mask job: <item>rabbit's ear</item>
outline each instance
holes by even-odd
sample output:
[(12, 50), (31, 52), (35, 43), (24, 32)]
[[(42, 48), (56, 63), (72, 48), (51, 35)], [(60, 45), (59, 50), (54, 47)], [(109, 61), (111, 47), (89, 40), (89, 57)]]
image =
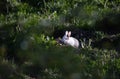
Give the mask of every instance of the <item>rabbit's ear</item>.
[(68, 35), (68, 31), (67, 32), (66, 30), (65, 35)]
[(69, 38), (71, 35), (71, 31), (69, 31), (68, 36)]

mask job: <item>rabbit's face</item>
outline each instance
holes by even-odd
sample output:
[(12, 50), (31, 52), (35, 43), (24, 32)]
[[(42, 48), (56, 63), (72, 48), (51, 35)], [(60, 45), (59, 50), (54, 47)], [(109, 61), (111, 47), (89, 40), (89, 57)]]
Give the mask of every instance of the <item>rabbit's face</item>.
[(69, 40), (71, 33), (71, 32), (66, 31), (64, 36), (63, 36), (62, 40), (65, 41)]
[(70, 36), (68, 31), (66, 31), (64, 37), (63, 35), (63, 40), (68, 40)]
[(68, 40), (70, 38), (66, 35), (64, 35), (63, 38), (64, 40)]

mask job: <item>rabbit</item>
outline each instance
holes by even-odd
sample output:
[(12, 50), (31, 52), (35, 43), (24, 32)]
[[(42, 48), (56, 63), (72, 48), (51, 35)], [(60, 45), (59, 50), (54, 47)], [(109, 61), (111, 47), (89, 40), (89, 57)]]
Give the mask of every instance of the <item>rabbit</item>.
[(67, 45), (69, 45), (73, 47), (78, 48), (79, 46), (79, 42), (76, 38), (72, 37), (71, 36), (71, 31), (67, 32), (69, 31), (66, 31), (64, 36), (62, 38), (62, 42)]

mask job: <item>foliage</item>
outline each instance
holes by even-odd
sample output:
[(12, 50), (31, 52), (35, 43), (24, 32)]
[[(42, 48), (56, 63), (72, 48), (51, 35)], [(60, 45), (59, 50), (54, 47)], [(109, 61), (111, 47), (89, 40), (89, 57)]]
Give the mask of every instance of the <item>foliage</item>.
[[(99, 49), (96, 47), (92, 48), (92, 43), (101, 39), (103, 39), (110, 34), (119, 33), (120, 26), (119, 21), (120, 13), (120, 1), (116, 0), (112, 1), (113, 0), (4, 0), (2, 1), (0, 0), (0, 9), (1, 7), (0, 14), (0, 79), (97, 79), (119, 79), (120, 71), (120, 64), (119, 51), (116, 51), (115, 48), (106, 49), (110, 46), (104, 45), (103, 48)], [(86, 38), (80, 38), (80, 44), (84, 46), (83, 48), (75, 49), (69, 46), (59, 45), (54, 37), (54, 33), (58, 29), (62, 29), (62, 31), (71, 29), (73, 30), (77, 28), (93, 30), (95, 35), (91, 38), (89, 38), (88, 43)], [(119, 49), (119, 40), (120, 38), (115, 35), (116, 37), (110, 39), (116, 48)], [(79, 31), (77, 35), (82, 35)], [(62, 36), (62, 33), (58, 34)]]
[[(31, 77), (39, 79), (39, 78), (52, 79), (59, 79), (64, 78), (62, 79), (71, 78), (80, 78), (85, 79), (83, 78), (90, 79), (88, 78), (93, 79), (100, 78), (98, 79), (108, 78), (112, 78), (114, 79), (119, 78), (119, 74), (120, 74), (118, 70), (119, 70), (119, 63), (115, 63), (118, 62), (119, 62), (119, 58), (117, 58), (118, 54), (116, 51), (113, 51), (93, 49), (86, 48), (79, 50), (73, 49), (75, 48), (67, 47), (58, 47), (54, 46), (47, 48), (44, 46), (38, 46), (38, 50), (36, 46), (34, 50), (33, 52), (33, 49), (28, 49), (29, 52), (24, 52), (20, 55), (24, 55), (25, 56), (21, 56), (21, 59), (25, 62), (20, 65), (21, 66), (16, 66), (19, 68), (17, 68), (18, 70), (15, 69), (16, 72), (21, 76), (21, 72), (24, 75), (23, 78), (26, 79), (24, 76), (26, 75)], [(28, 58), (27, 60), (23, 57), (27, 56)], [(8, 67), (9, 69), (10, 65), (8, 65)], [(8, 69), (7, 69), (8, 71), (5, 72), (7, 72), (10, 70)], [(3, 67), (7, 68), (6, 66)], [(11, 68), (10, 68), (10, 69), (15, 70)], [(26, 51), (27, 49), (26, 50), (23, 51)], [(25, 53), (27, 54), (24, 54)], [(109, 76), (110, 75), (112, 76)]]

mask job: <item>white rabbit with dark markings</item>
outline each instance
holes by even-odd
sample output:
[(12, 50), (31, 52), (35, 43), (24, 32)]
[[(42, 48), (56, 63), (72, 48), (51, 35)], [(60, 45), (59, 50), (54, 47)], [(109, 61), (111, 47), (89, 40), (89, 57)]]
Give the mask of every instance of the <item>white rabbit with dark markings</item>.
[(72, 37), (71, 36), (71, 31), (67, 32), (69, 31), (66, 31), (64, 36), (62, 38), (62, 42), (67, 45), (69, 45), (73, 47), (78, 48), (79, 46), (79, 42), (76, 38)]

